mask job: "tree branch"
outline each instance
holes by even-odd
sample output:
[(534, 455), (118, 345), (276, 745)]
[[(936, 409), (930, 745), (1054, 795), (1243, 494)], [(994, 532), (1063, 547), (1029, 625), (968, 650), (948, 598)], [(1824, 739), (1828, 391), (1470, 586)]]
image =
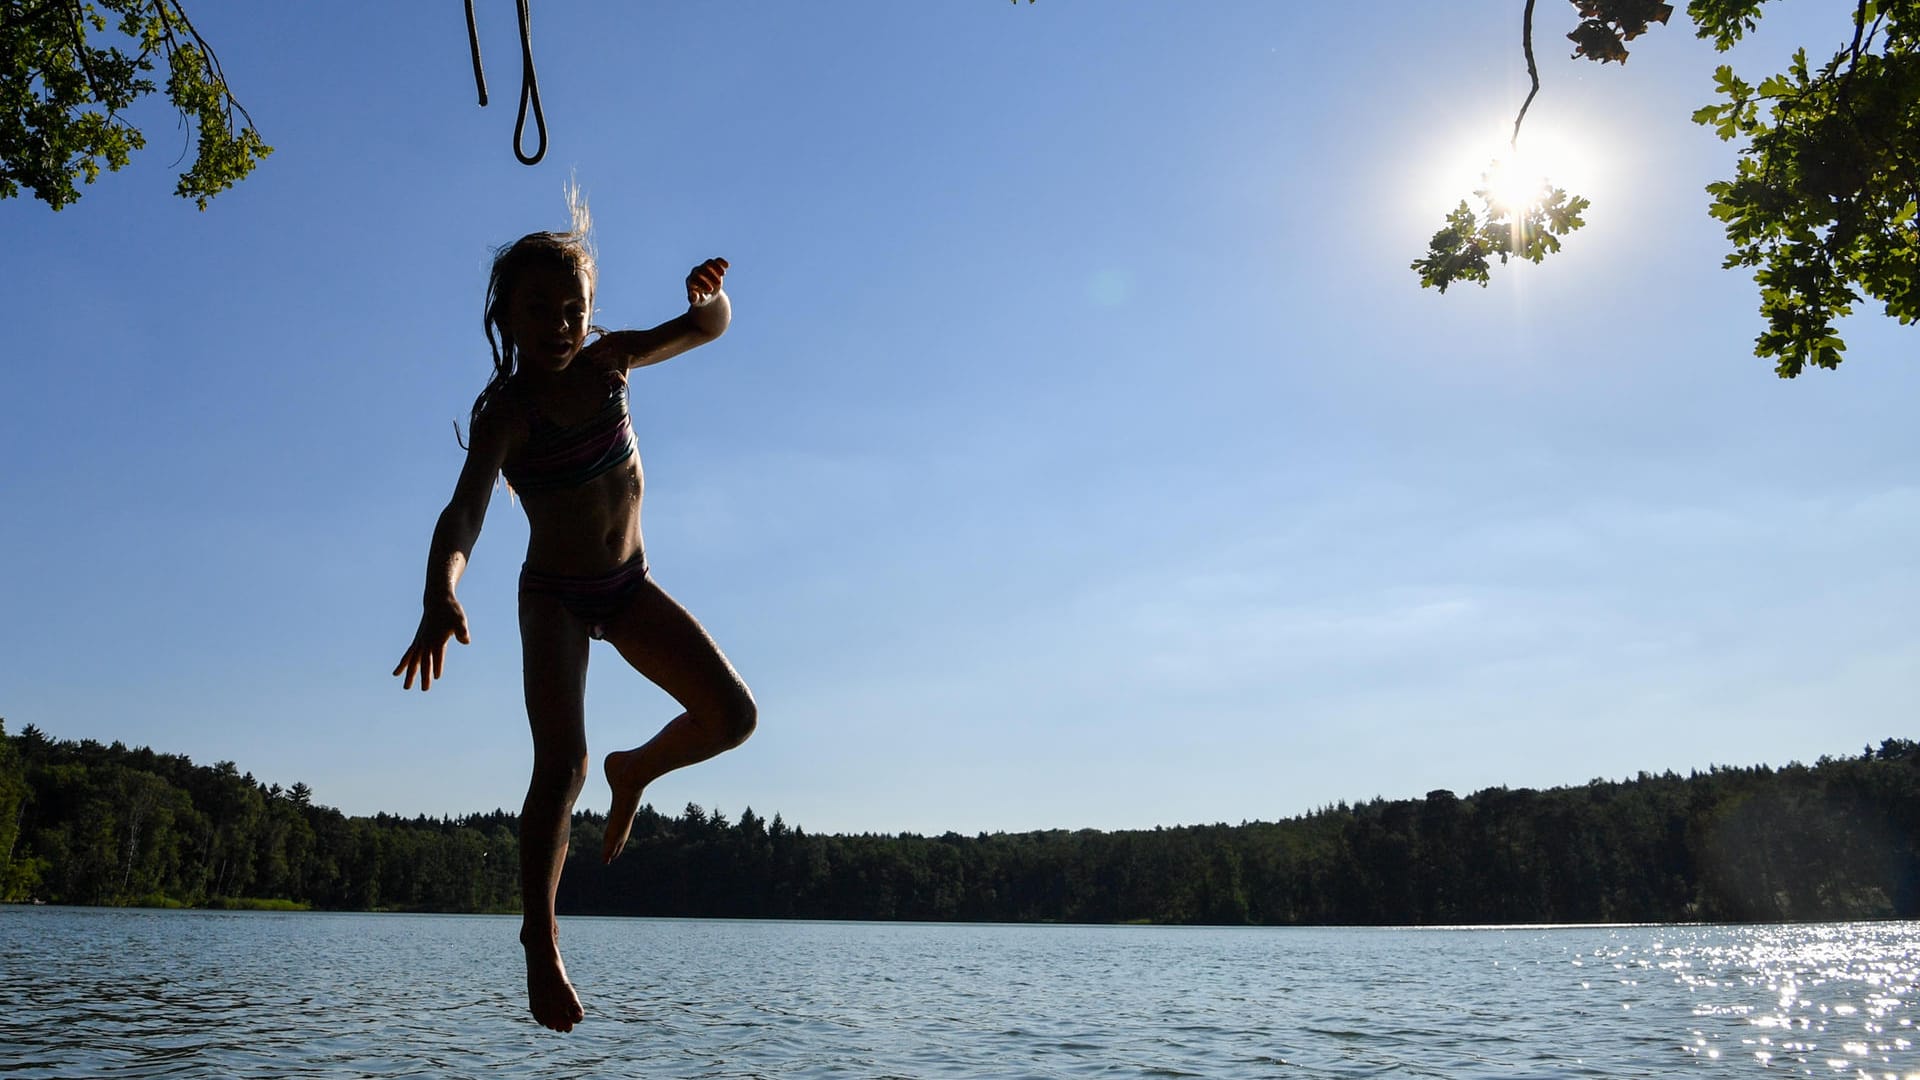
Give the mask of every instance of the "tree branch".
[(1536, 0), (1526, 0), (1523, 16), (1523, 50), (1532, 87), (1516, 117), (1510, 141), (1510, 148), (1517, 151), (1517, 142), (1523, 121), (1541, 85), (1539, 79), (1533, 46), (1533, 17)]
[(1853, 67), (1857, 66), (1861, 54), (1862, 40), (1865, 28), (1867, 7), (1870, 0), (1858, 0), (1854, 21), (1855, 25), (1855, 32), (1850, 48), (1850, 62), (1849, 75)]
[(70, 18), (65, 22), (71, 36), (77, 62), (95, 99), (100, 99), (102, 95), (101, 88), (89, 62), (83, 25), (85, 10), (78, 0), (74, 0)]
[(165, 31), (169, 65), (173, 64), (173, 55), (178, 46), (172, 22), (177, 19), (191, 37), (203, 57), (206, 69), (218, 85), (228, 108), (228, 121), (231, 126), (232, 111), (236, 109), (245, 120), (247, 128), (258, 130), (249, 112), (232, 94), (217, 56), (211, 46), (196, 29), (177, 0), (156, 0), (154, 5)]

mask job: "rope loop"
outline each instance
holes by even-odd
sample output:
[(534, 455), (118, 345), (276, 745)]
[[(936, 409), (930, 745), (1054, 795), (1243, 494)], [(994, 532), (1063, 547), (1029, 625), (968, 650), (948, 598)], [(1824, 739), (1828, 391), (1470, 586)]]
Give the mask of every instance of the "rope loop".
[[(524, 165), (531, 166), (537, 164), (546, 154), (548, 138), (539, 93), (530, 40), (530, 0), (517, 0), (523, 68), (523, 78), (519, 110), (514, 133), (514, 150), (516, 158)], [(530, 102), (537, 130), (538, 144), (530, 157), (523, 150), (523, 137)]]
[[(531, 29), (530, 0), (516, 0), (522, 61), (522, 84), (519, 107), (513, 138), (513, 148), (516, 159), (525, 165), (534, 166), (543, 159), (548, 145), (548, 137), (531, 48)], [(474, 11), (473, 0), (465, 0), (465, 11), (470, 49), (479, 105), (484, 108), (489, 102)], [(538, 141), (531, 155), (523, 150), (525, 129), (530, 105)]]

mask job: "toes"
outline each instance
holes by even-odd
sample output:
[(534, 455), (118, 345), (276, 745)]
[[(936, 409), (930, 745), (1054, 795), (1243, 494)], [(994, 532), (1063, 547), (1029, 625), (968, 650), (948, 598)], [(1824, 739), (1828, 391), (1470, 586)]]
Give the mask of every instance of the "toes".
[(584, 1019), (584, 1009), (576, 1000), (571, 1002), (551, 1003), (545, 1009), (533, 1009), (536, 1020), (544, 1027), (562, 1033), (568, 1032)]

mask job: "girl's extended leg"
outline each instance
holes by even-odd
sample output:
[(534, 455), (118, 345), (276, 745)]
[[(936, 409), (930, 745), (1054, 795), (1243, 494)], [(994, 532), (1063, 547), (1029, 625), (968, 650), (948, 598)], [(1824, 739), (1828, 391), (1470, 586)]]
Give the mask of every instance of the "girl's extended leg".
[(602, 858), (609, 863), (624, 849), (644, 788), (664, 773), (705, 760), (742, 743), (754, 730), (758, 716), (752, 695), (723, 653), (692, 616), (648, 577), (625, 610), (604, 628), (605, 636), (635, 669), (672, 696), (685, 711), (667, 723), (653, 738), (635, 749), (608, 754), (604, 768), (613, 793)]
[(550, 597), (523, 593), (520, 604), (524, 688), (534, 747), (532, 778), (522, 811), (520, 845), (523, 921), (520, 938), (525, 950), (530, 1011), (543, 1026), (568, 1032), (585, 1014), (566, 974), (558, 946), (554, 902), (567, 851), (572, 809), (589, 768), (584, 723), (584, 700), (589, 640), (582, 625)]

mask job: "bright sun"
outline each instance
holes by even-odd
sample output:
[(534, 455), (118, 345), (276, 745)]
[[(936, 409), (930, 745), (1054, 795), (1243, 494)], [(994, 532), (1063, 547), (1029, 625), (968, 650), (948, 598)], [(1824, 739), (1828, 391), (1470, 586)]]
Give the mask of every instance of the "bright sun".
[(1446, 165), (1427, 176), (1432, 191), (1425, 199), (1446, 208), (1484, 187), (1496, 208), (1512, 213), (1538, 203), (1554, 187), (1591, 197), (1604, 180), (1588, 144), (1564, 137), (1560, 131), (1536, 119), (1522, 133), (1517, 150), (1509, 144), (1511, 122), (1481, 137), (1456, 139), (1446, 157)]
[[(1534, 154), (1517, 152), (1510, 148), (1492, 162), (1485, 172), (1485, 189), (1492, 206), (1497, 210), (1516, 216), (1544, 201), (1554, 182), (1547, 168), (1535, 159)], [(1563, 176), (1558, 182), (1563, 186), (1567, 183)]]

